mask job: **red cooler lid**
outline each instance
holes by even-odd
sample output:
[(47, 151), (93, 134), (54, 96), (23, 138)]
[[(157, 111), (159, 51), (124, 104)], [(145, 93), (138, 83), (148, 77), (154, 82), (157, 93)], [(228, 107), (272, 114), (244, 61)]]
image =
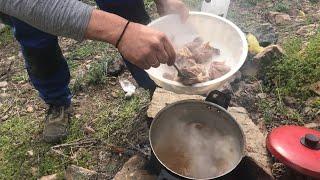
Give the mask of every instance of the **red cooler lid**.
[(320, 132), (315, 130), (309, 129), (304, 127), (294, 126), (282, 126), (284, 127), (274, 128), (267, 138), (267, 147), (271, 154), (277, 159), (286, 165), (306, 175), (317, 178), (320, 178)]

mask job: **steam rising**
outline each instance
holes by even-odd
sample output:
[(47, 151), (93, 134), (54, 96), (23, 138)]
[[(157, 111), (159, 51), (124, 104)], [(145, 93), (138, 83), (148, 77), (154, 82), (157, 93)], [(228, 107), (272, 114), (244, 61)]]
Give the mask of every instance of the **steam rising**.
[(237, 148), (237, 144), (236, 139), (230, 136), (225, 136), (217, 131), (213, 131), (204, 124), (203, 123), (195, 122), (187, 123), (181, 121), (173, 126), (168, 126), (167, 131), (163, 132), (156, 145), (155, 143), (154, 149), (158, 157), (167, 167), (175, 172), (185, 176), (199, 179), (210, 178), (220, 175), (231, 169), (237, 163), (239, 156), (236, 150)]

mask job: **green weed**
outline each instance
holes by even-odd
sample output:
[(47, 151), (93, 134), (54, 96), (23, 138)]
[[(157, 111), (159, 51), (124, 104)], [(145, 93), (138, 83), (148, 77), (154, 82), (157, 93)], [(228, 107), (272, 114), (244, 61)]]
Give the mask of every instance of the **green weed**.
[(267, 68), (266, 67), (267, 71), (266, 75), (268, 80), (268, 84), (272, 87), (273, 91), (277, 91), (282, 95), (286, 95), (293, 96), (298, 98), (305, 99), (312, 96), (312, 94), (309, 90), (309, 86), (314, 83), (320, 80), (320, 33), (317, 33), (315, 36), (310, 38), (305, 48), (303, 48), (303, 41), (298, 38), (294, 38), (288, 41), (284, 44), (284, 48), (286, 52), (286, 56), (281, 59), (274, 61), (271, 67)]
[(6, 26), (0, 33), (0, 47), (3, 47), (12, 42), (14, 38), (13, 35), (13, 34), (10, 27), (8, 26)]
[(274, 9), (279, 12), (283, 12), (288, 13), (288, 12), (290, 9), (290, 8), (289, 4), (283, 1), (277, 1), (274, 6)]

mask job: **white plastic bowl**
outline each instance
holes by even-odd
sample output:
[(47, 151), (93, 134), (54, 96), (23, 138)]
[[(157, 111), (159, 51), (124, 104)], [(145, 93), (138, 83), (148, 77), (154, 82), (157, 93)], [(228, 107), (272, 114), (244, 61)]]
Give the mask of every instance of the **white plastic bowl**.
[(149, 26), (165, 33), (170, 38), (174, 37), (174, 42), (175, 46), (180, 47), (184, 44), (192, 41), (195, 37), (200, 36), (205, 42), (209, 42), (213, 46), (221, 50), (221, 56), (212, 59), (215, 61), (225, 61), (226, 65), (230, 66), (231, 70), (222, 77), (209, 81), (192, 85), (193, 86), (186, 86), (178, 82), (163, 78), (163, 73), (166, 72), (174, 71), (174, 69), (166, 65), (162, 65), (158, 68), (152, 68), (146, 71), (154, 82), (159, 86), (165, 89), (176, 93), (185, 94), (206, 94), (211, 91), (218, 89), (227, 82), (229, 78), (233, 76), (241, 67), (244, 63), (248, 52), (248, 47), (246, 38), (243, 32), (234, 24), (228, 20), (212, 14), (200, 12), (191, 12), (189, 18), (185, 24), (182, 23), (177, 15), (170, 15), (162, 17), (150, 23)]

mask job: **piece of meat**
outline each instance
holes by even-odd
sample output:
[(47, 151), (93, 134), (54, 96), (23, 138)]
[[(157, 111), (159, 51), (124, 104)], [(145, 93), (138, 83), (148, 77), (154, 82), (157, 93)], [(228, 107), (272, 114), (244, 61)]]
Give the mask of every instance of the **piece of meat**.
[(186, 47), (190, 50), (196, 49), (196, 48), (200, 47), (203, 43), (203, 42), (202, 38), (198, 37), (196, 38), (191, 42), (188, 43), (184, 46)]
[(197, 65), (197, 64), (194, 59), (186, 58), (181, 58), (177, 59), (175, 63), (179, 68), (183, 68), (190, 67)]
[(192, 58), (193, 55), (191, 51), (186, 47), (183, 47), (176, 52), (177, 56), (177, 58)]
[(204, 82), (209, 80), (209, 78), (206, 72), (205, 73), (205, 68), (201, 65), (198, 64), (190, 67), (184, 67), (179, 70), (186, 76), (184, 77), (179, 77), (179, 80), (182, 84), (187, 85), (192, 85), (198, 83)]
[(196, 63), (202, 64), (207, 62), (214, 56), (220, 55), (220, 50), (212, 47), (209, 43), (210, 42), (203, 44), (199, 47), (194, 49), (189, 49), (191, 52), (193, 56), (193, 57), (196, 61)]
[(216, 79), (224, 75), (230, 71), (230, 67), (224, 64), (226, 63), (223, 62), (212, 62), (209, 69), (209, 77), (211, 80)]

